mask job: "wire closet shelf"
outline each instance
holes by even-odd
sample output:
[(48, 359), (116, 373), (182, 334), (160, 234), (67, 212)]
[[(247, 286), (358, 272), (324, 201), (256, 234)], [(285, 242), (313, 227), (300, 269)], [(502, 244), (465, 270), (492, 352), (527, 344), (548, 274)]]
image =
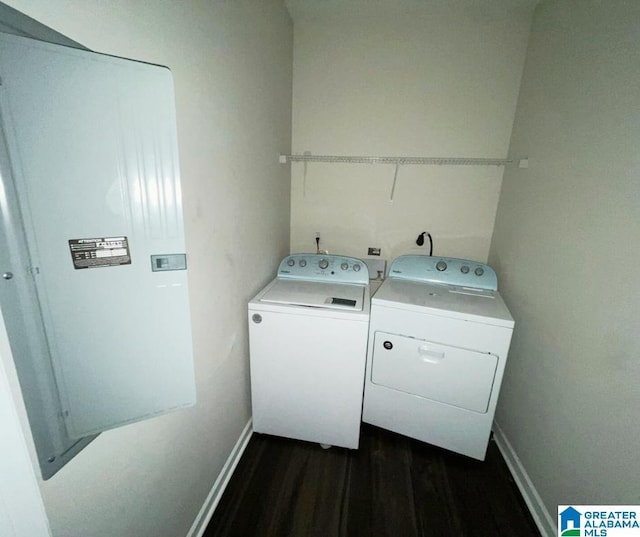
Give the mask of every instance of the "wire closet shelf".
[(295, 162), (315, 162), (338, 163), (369, 164), (419, 165), (474, 165), (487, 166), (492, 165), (499, 166), (503, 166), (512, 162), (512, 160), (495, 158), (477, 158), (455, 157), (418, 157), (396, 156), (358, 156), (336, 155), (326, 155), (300, 154), (298, 155), (280, 155), (280, 163)]
[(394, 176), (389, 200), (393, 202), (399, 167), (402, 165), (430, 165), (453, 166), (506, 166), (514, 161), (508, 159), (492, 158), (439, 157), (425, 157), (359, 156), (337, 155), (314, 155), (309, 152), (303, 154), (291, 155), (280, 155), (279, 162), (285, 164), (288, 162), (303, 162), (305, 165), (305, 180), (306, 178), (306, 165), (310, 162), (336, 163), (359, 164), (391, 164), (395, 166)]

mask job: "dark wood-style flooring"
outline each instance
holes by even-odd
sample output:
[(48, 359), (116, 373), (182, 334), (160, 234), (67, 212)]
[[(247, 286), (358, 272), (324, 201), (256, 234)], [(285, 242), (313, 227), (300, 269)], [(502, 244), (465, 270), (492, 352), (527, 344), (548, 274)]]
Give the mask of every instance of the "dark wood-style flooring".
[(318, 445), (254, 433), (203, 537), (502, 537), (540, 537), (539, 533), (525, 506), (496, 445), (491, 440), (485, 462), (480, 462), (371, 426), (363, 425), (360, 447), (357, 451), (335, 448), (324, 450)]

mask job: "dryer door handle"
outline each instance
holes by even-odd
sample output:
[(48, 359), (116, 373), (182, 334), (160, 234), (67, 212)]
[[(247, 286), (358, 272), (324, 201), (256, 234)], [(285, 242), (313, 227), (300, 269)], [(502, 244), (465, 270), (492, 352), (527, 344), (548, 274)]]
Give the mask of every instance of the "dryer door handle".
[(436, 364), (443, 360), (446, 354), (442, 351), (438, 351), (431, 349), (428, 345), (423, 345), (418, 348), (418, 352), (423, 362)]

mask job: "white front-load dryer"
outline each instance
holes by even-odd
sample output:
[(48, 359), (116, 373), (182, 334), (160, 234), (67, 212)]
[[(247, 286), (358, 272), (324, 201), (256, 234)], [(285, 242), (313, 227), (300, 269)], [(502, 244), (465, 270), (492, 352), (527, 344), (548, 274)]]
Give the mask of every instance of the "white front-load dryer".
[(368, 269), (364, 262), (355, 258), (331, 255), (293, 254), (283, 259), (278, 269), (277, 277), (248, 304), (253, 428), (256, 432), (356, 449), (359, 444), (359, 440), (370, 305)]
[(497, 275), (488, 265), (460, 259), (413, 255), (399, 257), (393, 261), (387, 278), (372, 298), (363, 411), (363, 421), (480, 460), (484, 460), (510, 343), (514, 322), (497, 289)]

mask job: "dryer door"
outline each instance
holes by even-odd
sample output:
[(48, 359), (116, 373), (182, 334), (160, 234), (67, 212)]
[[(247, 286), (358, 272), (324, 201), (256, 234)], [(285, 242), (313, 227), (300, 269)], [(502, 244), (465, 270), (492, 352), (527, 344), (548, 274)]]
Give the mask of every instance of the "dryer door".
[(480, 413), (486, 413), (491, 395), (498, 361), (498, 356), (492, 354), (435, 343), (420, 339), (377, 331), (374, 337), (374, 343), (371, 381), (375, 384)]

